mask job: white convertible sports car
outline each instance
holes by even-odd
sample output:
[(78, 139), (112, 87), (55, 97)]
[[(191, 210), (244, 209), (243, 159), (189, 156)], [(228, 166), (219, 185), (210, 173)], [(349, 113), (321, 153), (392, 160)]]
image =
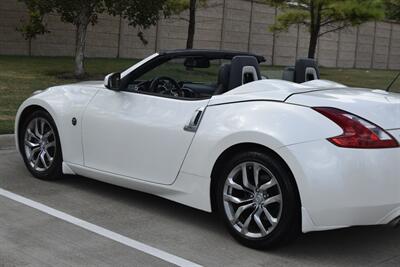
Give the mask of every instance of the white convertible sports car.
[(174, 50), (154, 54), (122, 72), (108, 75), (103, 82), (88, 82), (59, 86), (36, 92), (21, 105), (17, 114), (15, 129), (17, 146), (29, 171), (37, 178), (49, 180), (57, 179), (64, 174), (79, 175), (146, 192), (209, 212), (217, 210), (233, 237), (249, 247), (262, 248), (274, 246), (295, 236), (299, 231), (308, 232), (360, 225), (387, 224), (400, 224), (400, 95), (380, 90), (353, 89), (334, 82), (319, 80), (318, 68), (313, 60), (299, 60), (294, 67), (285, 69), (283, 81), (261, 77), (260, 64), (265, 58), (253, 54), (227, 51), (199, 50)]

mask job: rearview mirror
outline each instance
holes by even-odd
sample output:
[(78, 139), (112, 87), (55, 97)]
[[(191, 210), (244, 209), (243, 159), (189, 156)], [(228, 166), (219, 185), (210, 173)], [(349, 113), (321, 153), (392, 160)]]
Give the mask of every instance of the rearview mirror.
[(109, 89), (112, 90), (118, 91), (120, 90), (120, 86), (121, 74), (119, 73), (111, 73), (106, 76), (104, 80), (104, 86)]
[(202, 57), (187, 57), (184, 62), (184, 66), (187, 68), (208, 68), (210, 67), (210, 63), (209, 59)]

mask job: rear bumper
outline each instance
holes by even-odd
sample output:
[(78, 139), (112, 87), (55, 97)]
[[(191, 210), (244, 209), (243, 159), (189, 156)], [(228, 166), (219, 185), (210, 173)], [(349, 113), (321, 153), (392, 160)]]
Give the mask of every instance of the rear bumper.
[(360, 225), (388, 224), (400, 216), (400, 148), (363, 150), (364, 149), (346, 149), (337, 147), (325, 140), (300, 144), (281, 148), (278, 152), (288, 163), (296, 179), (299, 189), (302, 204), (303, 224), (303, 232), (325, 230)]

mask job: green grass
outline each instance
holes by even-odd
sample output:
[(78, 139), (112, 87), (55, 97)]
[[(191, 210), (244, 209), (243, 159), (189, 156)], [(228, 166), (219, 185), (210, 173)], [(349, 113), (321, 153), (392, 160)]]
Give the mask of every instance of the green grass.
[[(65, 57), (35, 57), (13, 56), (0, 56), (0, 134), (9, 133), (13, 132), (14, 117), (19, 105), (36, 90), (44, 89), (55, 85), (78, 82), (77, 80), (67, 77), (72, 77), (71, 72), (73, 69), (73, 59)], [(88, 75), (87, 79), (103, 79), (104, 75), (108, 73), (125, 69), (137, 61), (132, 60), (122, 59), (118, 60), (106, 59), (89, 59), (85, 62)]]
[[(35, 57), (13, 56), (0, 56), (0, 134), (9, 133), (13, 132), (14, 117), (18, 107), (21, 103), (35, 91), (55, 85), (78, 82), (70, 75), (73, 68), (73, 59), (68, 57)], [(321, 68), (321, 74), (323, 79), (327, 79), (335, 81), (351, 86), (373, 88), (385, 88), (397, 73), (396, 71), (369, 70), (352, 70)], [(86, 69), (88, 73), (87, 79), (94, 80), (92, 79), (101, 80), (108, 73), (123, 70), (134, 64), (138, 60), (124, 59), (88, 59), (86, 62)], [(205, 69), (198, 73), (194, 72), (188, 75), (188, 73), (182, 71), (182, 64), (170, 64), (159, 69), (157, 75), (169, 75), (180, 80), (190, 80), (199, 81), (216, 79), (217, 66), (213, 66), (209, 69)], [(262, 72), (271, 78), (281, 78), (282, 68), (278, 67), (268, 67), (262, 66)], [(394, 89), (400, 92), (400, 80), (395, 84)]]

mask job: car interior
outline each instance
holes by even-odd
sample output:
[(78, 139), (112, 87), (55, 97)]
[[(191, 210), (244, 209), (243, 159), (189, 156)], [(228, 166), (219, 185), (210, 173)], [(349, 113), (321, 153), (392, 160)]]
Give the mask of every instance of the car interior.
[[(129, 82), (127, 86), (126, 91), (141, 93), (152, 94), (168, 97), (190, 99), (198, 99), (209, 98), (215, 95), (223, 94), (231, 90), (244, 84), (263, 79), (267, 79), (267, 77), (261, 75), (261, 69), (259, 61), (255, 56), (249, 55), (238, 55), (228, 59), (214, 58), (212, 59), (200, 56), (190, 56), (171, 58), (160, 62)], [(293, 82), (301, 83), (320, 78), (320, 73), (316, 61), (312, 59), (298, 59), (293, 67), (286, 67), (283, 72), (282, 79)]]

